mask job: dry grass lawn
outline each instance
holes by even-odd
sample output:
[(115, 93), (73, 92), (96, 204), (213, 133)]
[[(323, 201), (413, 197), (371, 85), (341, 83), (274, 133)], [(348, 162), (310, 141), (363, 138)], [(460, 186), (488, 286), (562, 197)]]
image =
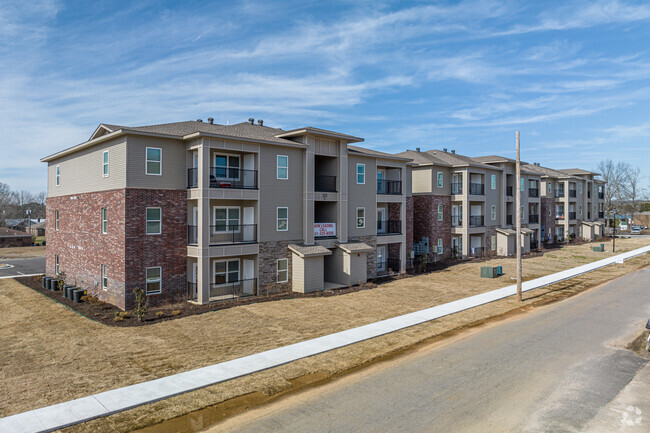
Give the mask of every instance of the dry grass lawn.
[(41, 257), (45, 256), (46, 252), (46, 246), (28, 246), (26, 247), (14, 247), (0, 248), (0, 259), (9, 259), (28, 258)]
[[(0, 417), (216, 363), (403, 314), (512, 284), (510, 277), (515, 275), (515, 259), (494, 259), (488, 265), (503, 265), (505, 275), (498, 279), (481, 279), (479, 269), (484, 263), (467, 263), (430, 274), (398, 280), (367, 290), (331, 297), (292, 299), (241, 306), (142, 327), (122, 328), (105, 326), (89, 320), (12, 280), (0, 280), (0, 307), (3, 317), (0, 324)], [(129, 431), (252, 392), (260, 392), (269, 395), (291, 388), (290, 380), (310, 373), (319, 372), (334, 375), (458, 328), (522, 307), (512, 297), (398, 332), (249, 376), (66, 429), (77, 432)], [(555, 298), (570, 295), (650, 264), (650, 254), (525, 294), (525, 305), (548, 302)], [(528, 279), (555, 272), (609, 256), (612, 252), (596, 253), (591, 251), (592, 243), (551, 251), (543, 256), (524, 260), (524, 277)], [(618, 253), (648, 244), (648, 239), (617, 240)], [(611, 241), (606, 246), (611, 252)]]

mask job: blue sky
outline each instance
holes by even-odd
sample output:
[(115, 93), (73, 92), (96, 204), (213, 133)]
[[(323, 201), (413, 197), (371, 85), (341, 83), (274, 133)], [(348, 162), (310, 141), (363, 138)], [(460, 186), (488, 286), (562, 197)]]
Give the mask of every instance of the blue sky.
[(46, 189), (45, 166), (38, 158), (86, 140), (99, 123), (138, 125), (214, 117), (216, 123), (235, 123), (254, 117), (273, 127), (294, 128), (310, 125), (365, 137), (365, 146), (388, 152), (446, 147), (471, 156), (494, 154), (513, 157), (515, 130), (521, 130), (523, 160), (559, 168), (580, 167), (592, 170), (604, 158), (627, 161), (641, 167), (646, 185), (650, 158), (650, 4), (646, 1), (528, 1), (397, 2), (385, 1), (181, 1), (2, 1), (0, 13), (0, 180), (15, 188), (36, 192)]

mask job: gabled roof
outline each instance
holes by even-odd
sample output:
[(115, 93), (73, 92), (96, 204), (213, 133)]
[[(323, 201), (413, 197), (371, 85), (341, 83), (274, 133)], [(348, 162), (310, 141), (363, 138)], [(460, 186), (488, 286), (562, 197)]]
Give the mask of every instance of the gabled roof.
[(0, 228), (0, 237), (31, 237), (31, 234), (7, 228)]
[[(516, 160), (509, 158), (496, 155), (491, 155), (487, 156), (483, 156), (471, 158), (477, 161), (484, 163), (509, 163), (516, 164)], [(521, 164), (527, 165), (528, 163), (524, 161), (520, 161)]]
[(530, 164), (525, 167), (529, 170), (539, 174), (543, 177), (548, 177), (562, 179), (579, 179), (575, 177), (561, 171), (538, 165)]
[(434, 165), (448, 167), (452, 165), (426, 152), (415, 151), (411, 150), (408, 150), (394, 155), (398, 157), (411, 159), (416, 165)]
[(601, 173), (592, 172), (590, 171), (577, 168), (573, 168), (571, 169), (561, 169), (558, 171), (572, 175), (590, 175), (599, 176), (600, 174)]
[(452, 153), (439, 150), (430, 150), (425, 152), (447, 163), (453, 167), (460, 167), (467, 166), (478, 167), (491, 170), (501, 170), (500, 168), (492, 166), (476, 160), (473, 158), (456, 153)]
[(347, 145), (348, 149), (351, 153), (361, 154), (373, 157), (390, 159), (407, 161), (411, 161), (411, 158), (403, 157), (396, 155), (374, 150), (360, 147), (351, 145)]
[(282, 131), (282, 133), (276, 136), (282, 138), (293, 137), (298, 136), (306, 134), (312, 134), (326, 136), (336, 138), (343, 139), (351, 143), (358, 142), (363, 142), (365, 139), (332, 131), (319, 128), (309, 127), (300, 128), (288, 131)]

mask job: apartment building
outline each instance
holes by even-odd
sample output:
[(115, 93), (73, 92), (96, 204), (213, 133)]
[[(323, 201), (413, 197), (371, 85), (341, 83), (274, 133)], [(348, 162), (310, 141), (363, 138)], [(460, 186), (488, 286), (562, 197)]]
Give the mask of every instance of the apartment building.
[(48, 218), (54, 222), (48, 238), (47, 275), (65, 274), (66, 280), (89, 290), (101, 299), (126, 309), (134, 305), (133, 288), (143, 288), (152, 304), (184, 300), (200, 303), (291, 290), (306, 292), (334, 286), (357, 284), (377, 276), (405, 271), (412, 237), (408, 220), (412, 206), (408, 159), (354, 146), (364, 139), (332, 131), (308, 127), (288, 131), (249, 121), (233, 125), (220, 125), (209, 122), (193, 121), (135, 127), (101, 124), (86, 142), (41, 159), (48, 164)]

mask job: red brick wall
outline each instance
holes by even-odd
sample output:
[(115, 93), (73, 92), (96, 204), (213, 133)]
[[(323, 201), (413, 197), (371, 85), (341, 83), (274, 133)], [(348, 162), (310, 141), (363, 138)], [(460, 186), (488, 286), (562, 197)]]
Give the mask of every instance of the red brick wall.
[[(547, 243), (549, 232), (551, 235), (551, 242), (553, 241), (555, 233), (555, 210), (554, 208), (555, 202), (554, 198), (548, 198), (542, 197), (540, 205), (540, 224), (546, 227), (545, 228), (544, 239), (542, 239), (542, 244)], [(551, 214), (549, 217), (549, 209), (551, 209)], [(541, 227), (540, 232), (541, 234)]]
[(406, 265), (407, 269), (411, 269), (411, 261), (409, 258), (410, 251), (414, 250), (413, 249), (414, 229), (413, 225), (414, 223), (414, 216), (413, 197), (407, 197), (406, 200), (406, 258), (407, 262)]
[[(413, 196), (413, 242), (420, 242), (423, 237), (429, 237), (430, 247), (429, 262), (434, 260), (433, 248), (437, 246), (438, 237), (443, 239), (443, 254), (435, 257), (436, 261), (447, 259), (451, 257), (451, 196), (423, 195)], [(443, 220), (438, 222), (438, 205), (443, 205)]]

